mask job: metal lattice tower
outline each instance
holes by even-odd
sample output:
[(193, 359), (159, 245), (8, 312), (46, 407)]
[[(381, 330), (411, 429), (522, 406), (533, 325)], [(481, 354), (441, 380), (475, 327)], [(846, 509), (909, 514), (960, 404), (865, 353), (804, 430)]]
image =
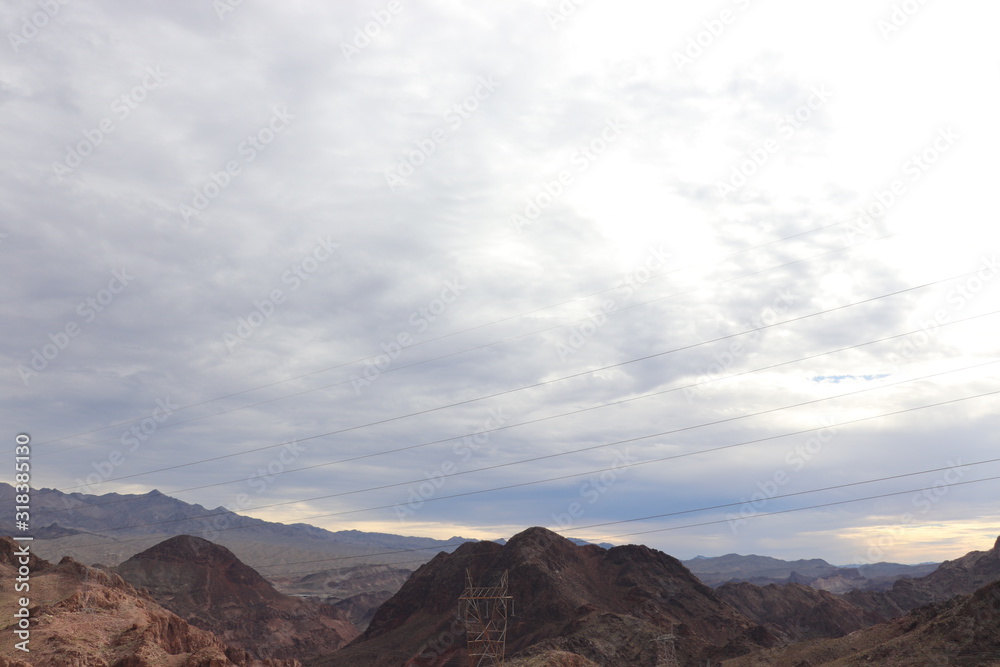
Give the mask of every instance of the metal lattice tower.
[(508, 612), (512, 605), (513, 598), (508, 594), (508, 572), (504, 571), (497, 586), (487, 587), (474, 587), (471, 574), (467, 568), (466, 573), (466, 587), (460, 599), (460, 616), (465, 622), (470, 667), (490, 667), (503, 665), (504, 659)]
[(671, 628), (669, 633), (651, 640), (658, 643), (658, 655), (657, 666), (679, 667), (679, 663), (677, 657), (675, 644), (677, 637), (674, 631), (674, 624), (671, 622)]

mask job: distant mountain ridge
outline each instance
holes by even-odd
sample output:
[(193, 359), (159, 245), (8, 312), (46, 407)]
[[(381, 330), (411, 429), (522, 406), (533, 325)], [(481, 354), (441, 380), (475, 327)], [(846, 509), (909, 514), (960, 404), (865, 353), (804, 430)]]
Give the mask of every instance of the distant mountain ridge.
[[(286, 524), (266, 521), (238, 514), (221, 507), (212, 510), (171, 497), (156, 490), (143, 494), (102, 494), (64, 493), (55, 489), (44, 488), (33, 491), (32, 517), (35, 525), (36, 549), (43, 557), (57, 559), (68, 554), (83, 562), (116, 565), (168, 537), (185, 534), (195, 535), (230, 548), (244, 562), (277, 562), (280, 566), (266, 570), (266, 576), (283, 574), (280, 562), (320, 560), (323, 555), (333, 556), (329, 564), (317, 563), (314, 572), (337, 565), (343, 567), (368, 563), (423, 562), (441, 551), (452, 551), (461, 543), (474, 540), (458, 537), (447, 540), (351, 530), (333, 531), (302, 523)], [(0, 497), (13, 498), (14, 488), (0, 482)], [(14, 526), (0, 522), (0, 531), (14, 535)], [(301, 573), (303, 567), (289, 568)]]
[(758, 585), (798, 583), (835, 593), (844, 593), (850, 590), (883, 590), (889, 588), (896, 580), (906, 577), (919, 577), (930, 573), (939, 566), (935, 563), (912, 565), (881, 563), (854, 567), (848, 566), (835, 566), (820, 558), (787, 561), (767, 556), (728, 554), (720, 557), (708, 557), (700, 556), (682, 562), (707, 585), (717, 587), (727, 583), (747, 582)]

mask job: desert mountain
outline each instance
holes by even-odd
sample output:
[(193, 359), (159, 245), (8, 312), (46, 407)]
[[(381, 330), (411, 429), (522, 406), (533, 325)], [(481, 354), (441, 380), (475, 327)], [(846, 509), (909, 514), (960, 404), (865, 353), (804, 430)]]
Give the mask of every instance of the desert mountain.
[(699, 557), (681, 562), (706, 584), (713, 587), (732, 582), (747, 582), (759, 585), (797, 583), (836, 593), (843, 593), (853, 589), (880, 590), (890, 587), (895, 580), (905, 577), (918, 577), (929, 573), (936, 568), (937, 564), (906, 565), (893, 563), (877, 563), (860, 567), (848, 566), (842, 567), (833, 565), (822, 559), (808, 559), (789, 561), (764, 556), (729, 554), (718, 557)]
[(306, 596), (329, 603), (344, 613), (346, 618), (360, 630), (365, 629), (379, 606), (395, 594), (411, 574), (411, 570), (385, 565), (363, 565), (353, 567), (325, 570), (298, 577), (272, 577), (272, 581), (279, 590), (289, 595)]
[(672, 630), (677, 638), (677, 653), (688, 663), (739, 655), (756, 648), (776, 644), (775, 636), (738, 612), (692, 575), (679, 561), (659, 551), (634, 545), (604, 549), (595, 545), (579, 546), (545, 528), (530, 528), (501, 545), (493, 542), (467, 543), (451, 554), (442, 553), (419, 568), (390, 600), (381, 606), (363, 635), (336, 654), (309, 664), (336, 666), (397, 666), (403, 664), (413, 667), (455, 665), (466, 659), (464, 625), (456, 619), (467, 567), (477, 585), (492, 585), (492, 580), (507, 570), (514, 614), (508, 619), (507, 652), (512, 664), (623, 667), (656, 666), (660, 647), (655, 640)]
[(861, 608), (880, 615), (885, 619), (896, 618), (920, 606), (947, 601), (960, 594), (971, 594), (987, 584), (1000, 580), (1000, 536), (991, 550), (985, 551), (974, 551), (954, 560), (946, 561), (931, 573), (919, 578), (898, 580), (887, 591), (852, 591), (844, 594), (845, 599)]
[(306, 659), (331, 653), (358, 635), (357, 629), (347, 620), (345, 614), (324, 603), (285, 595), (279, 592), (257, 572), (243, 563), (227, 548), (197, 537), (183, 535), (170, 538), (132, 557), (113, 570), (131, 584), (145, 589), (163, 606), (195, 626), (214, 633), (228, 645), (242, 649), (255, 658)]
[(900, 618), (856, 632), (841, 638), (806, 642), (750, 655), (724, 662), (725, 667), (797, 667), (893, 665), (920, 667), (936, 665), (966, 665), (971, 666), (1000, 665), (1000, 581), (986, 585), (970, 595), (961, 595), (943, 603), (921, 607)]
[(794, 583), (778, 585), (772, 584), (762, 587), (746, 582), (726, 583), (715, 590), (716, 594), (747, 617), (764, 626), (788, 643), (811, 639), (840, 637), (856, 630), (868, 627), (882, 620), (878, 615), (864, 610), (829, 592)]
[(283, 592), (293, 595), (306, 595), (323, 599), (329, 602), (336, 602), (364, 593), (379, 593), (384, 592), (395, 593), (412, 573), (412, 570), (385, 565), (363, 565), (352, 567), (324, 570), (302, 576), (272, 577), (271, 581)]
[[(85, 566), (67, 557), (56, 566), (39, 559), (32, 560), (30, 586), (30, 654), (17, 649), (12, 638), (14, 628), (9, 620), (3, 623), (8, 640), (0, 643), (0, 666), (55, 665), (155, 667), (295, 667), (299, 661), (253, 661), (244, 652), (228, 647), (211, 633), (192, 626), (116, 575)], [(5, 537), (0, 539), (0, 574), (5, 581), (13, 581), (16, 574), (15, 551), (21, 546)], [(10, 587), (0, 598), (0, 613), (4, 619), (13, 619), (18, 598)]]

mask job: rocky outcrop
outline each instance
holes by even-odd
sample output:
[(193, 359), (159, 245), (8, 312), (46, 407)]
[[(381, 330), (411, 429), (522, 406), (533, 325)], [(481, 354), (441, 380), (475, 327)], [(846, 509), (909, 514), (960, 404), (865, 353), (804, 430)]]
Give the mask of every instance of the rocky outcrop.
[(393, 593), (386, 591), (382, 591), (375, 593), (361, 593), (332, 604), (333, 607), (339, 611), (357, 628), (361, 631), (367, 628), (379, 607), (392, 597)]
[(1000, 580), (1000, 536), (991, 550), (985, 551), (973, 551), (960, 558), (943, 563), (931, 573), (919, 578), (898, 580), (887, 591), (851, 591), (843, 595), (844, 599), (886, 620), (899, 617), (912, 610), (925, 605), (943, 602), (961, 594), (970, 594), (990, 583)]
[(780, 585), (772, 584), (762, 587), (745, 582), (724, 584), (715, 590), (719, 596), (747, 617), (767, 627), (778, 636), (790, 643), (810, 639), (839, 637), (881, 621), (879, 616), (864, 610), (831, 593), (795, 583)]
[(722, 663), (727, 667), (792, 667), (832, 665), (842, 666), (897, 665), (920, 667), (931, 665), (1000, 665), (1000, 582), (993, 582), (969, 595), (961, 595), (946, 602), (919, 608), (900, 618), (853, 633), (842, 638), (800, 643), (780, 649), (750, 655)]
[(226, 548), (201, 538), (186, 535), (174, 537), (132, 557), (114, 570), (130, 583), (145, 590), (164, 607), (172, 611), (193, 625), (213, 633), (231, 647), (243, 651), (252, 659), (297, 659), (305, 661), (335, 651), (358, 635), (358, 631), (346, 618), (346, 614), (326, 604), (284, 595), (254, 570), (240, 561)]
[[(54, 566), (44, 560), (32, 559), (30, 587), (26, 594), (30, 600), (30, 659), (9, 640), (0, 644), (0, 665), (60, 665), (90, 667), (254, 667), (261, 664), (226, 655), (226, 645), (211, 633), (192, 626), (114, 574), (88, 567), (67, 557)], [(18, 547), (10, 538), (0, 538), (0, 574), (4, 580), (13, 580), (17, 574), (10, 557)], [(0, 611), (2, 618), (13, 619), (17, 600), (14, 596), (3, 596)], [(4, 621), (3, 633), (13, 635), (13, 624)], [(272, 663), (266, 667), (293, 667), (294, 663)]]
[(456, 616), (468, 569), (477, 585), (489, 586), (497, 575), (507, 570), (513, 609), (508, 625), (506, 654), (514, 664), (549, 664), (586, 665), (593, 663), (608, 667), (636, 667), (657, 665), (659, 648), (655, 640), (673, 629), (677, 642), (677, 653), (687, 662), (701, 662), (737, 655), (778, 642), (769, 631), (739, 613), (691, 574), (677, 559), (643, 546), (623, 546), (607, 550), (594, 545), (579, 546), (544, 528), (531, 528), (513, 537), (504, 546), (491, 542), (467, 543), (451, 554), (442, 553), (413, 573), (397, 594), (380, 607), (364, 634), (339, 652), (315, 664), (332, 666), (379, 665), (437, 666), (457, 664), (466, 659), (464, 627)]

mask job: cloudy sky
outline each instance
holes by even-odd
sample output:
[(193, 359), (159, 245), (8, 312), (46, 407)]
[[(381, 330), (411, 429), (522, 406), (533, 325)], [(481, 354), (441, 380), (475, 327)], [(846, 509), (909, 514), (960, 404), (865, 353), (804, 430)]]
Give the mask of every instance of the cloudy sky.
[(269, 520), (427, 536), (504, 537), (536, 524), (586, 539), (645, 543), (682, 558), (738, 552), (850, 562), (934, 560), (990, 547), (1000, 530), (1000, 463), (977, 463), (998, 457), (998, 238), (992, 205), (996, 174), (1000, 6), (983, 0), (947, 3), (738, 1), (683, 3), (517, 0), (486, 7), (449, 0), (121, 3), (5, 2), (0, 66), (3, 310), (0, 386), (6, 437), (30, 433), (35, 486), (90, 493), (161, 491), (209, 507), (223, 506)]

